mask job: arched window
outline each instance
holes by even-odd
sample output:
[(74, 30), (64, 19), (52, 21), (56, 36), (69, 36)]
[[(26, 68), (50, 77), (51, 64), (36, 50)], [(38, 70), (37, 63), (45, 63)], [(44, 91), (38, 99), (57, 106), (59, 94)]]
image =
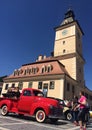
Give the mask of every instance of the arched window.
[(48, 65), (47, 68), (47, 72), (51, 72), (53, 68), (53, 66), (52, 65)]
[(37, 73), (39, 69), (37, 68), (39, 67), (36, 67), (32, 68), (32, 73), (35, 74)]
[(43, 67), (42, 65), (41, 73), (45, 73), (47, 71), (47, 67), (44, 65)]

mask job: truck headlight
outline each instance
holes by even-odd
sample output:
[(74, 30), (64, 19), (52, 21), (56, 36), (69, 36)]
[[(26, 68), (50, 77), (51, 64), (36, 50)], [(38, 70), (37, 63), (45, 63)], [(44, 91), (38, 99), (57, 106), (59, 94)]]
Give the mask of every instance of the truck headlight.
[(53, 109), (55, 107), (52, 105), (50, 105), (50, 109)]

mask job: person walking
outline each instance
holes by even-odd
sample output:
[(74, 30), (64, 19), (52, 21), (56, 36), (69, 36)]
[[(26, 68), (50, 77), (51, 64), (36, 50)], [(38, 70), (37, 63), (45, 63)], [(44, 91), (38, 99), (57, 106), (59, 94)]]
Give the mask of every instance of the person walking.
[(79, 108), (78, 118), (80, 127), (80, 130), (86, 130), (86, 122), (85, 118), (86, 110), (87, 99), (84, 95), (84, 92), (82, 91), (81, 90), (79, 94), (80, 96), (80, 97), (78, 101), (79, 104), (77, 105), (75, 109), (78, 109)]
[[(78, 109), (76, 107), (78, 104), (78, 97), (74, 95), (74, 98), (72, 100), (72, 110), (73, 118), (73, 122), (76, 126), (80, 125), (78, 123), (78, 117), (77, 119), (78, 113)], [(75, 108), (76, 108), (76, 109), (75, 110)]]

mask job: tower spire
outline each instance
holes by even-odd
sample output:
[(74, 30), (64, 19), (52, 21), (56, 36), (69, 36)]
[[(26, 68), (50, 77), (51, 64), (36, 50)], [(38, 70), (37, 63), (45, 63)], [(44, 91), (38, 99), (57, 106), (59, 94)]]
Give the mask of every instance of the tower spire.
[(65, 13), (65, 16), (63, 22), (62, 21), (61, 25), (64, 25), (72, 22), (75, 21), (75, 15), (72, 9), (69, 7), (68, 11)]

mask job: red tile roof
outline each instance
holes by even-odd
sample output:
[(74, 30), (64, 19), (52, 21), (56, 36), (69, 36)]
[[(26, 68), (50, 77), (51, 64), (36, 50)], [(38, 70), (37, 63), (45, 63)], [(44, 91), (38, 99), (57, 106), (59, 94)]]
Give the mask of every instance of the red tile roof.
[[(14, 72), (18, 72), (20, 73), (16, 74), (18, 73), (15, 73), (15, 76), (14, 73), (9, 76), (6, 78), (4, 79), (10, 79), (14, 78), (12, 79), (16, 78), (29, 77), (31, 77), (29, 78), (36, 76), (52, 75), (61, 74), (65, 74), (69, 75), (65, 68), (63, 64), (62, 64), (57, 60), (45, 60), (47, 61), (39, 62), (34, 62), (36, 63), (22, 65), (21, 68), (20, 68)], [(49, 67), (51, 67), (51, 71), (48, 72), (47, 70), (47, 67), (51, 66)], [(34, 70), (35, 68), (37, 72), (35, 73), (29, 71), (32, 71), (32, 68)], [(46, 69), (42, 74), (42, 68), (45, 68)], [(26, 71), (26, 75), (25, 73)]]

